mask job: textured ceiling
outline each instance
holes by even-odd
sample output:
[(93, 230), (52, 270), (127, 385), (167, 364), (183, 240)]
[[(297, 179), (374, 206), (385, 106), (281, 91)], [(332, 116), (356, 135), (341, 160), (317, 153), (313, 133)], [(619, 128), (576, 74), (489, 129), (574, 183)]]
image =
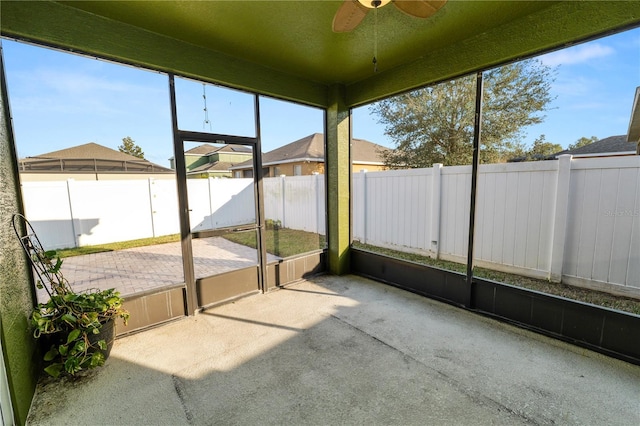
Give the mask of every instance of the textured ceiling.
[(119, 1), (17, 2), (2, 0), (2, 34), (116, 60), (325, 107), (328, 87), (339, 84), (345, 87), (347, 105), (352, 106), (444, 79), (492, 66), (513, 59), (635, 25), (640, 24), (640, 2), (466, 1), (451, 0), (430, 19), (411, 18), (389, 4), (378, 11), (377, 27), (378, 51), (378, 72), (374, 73), (372, 62), (374, 43), (374, 13), (370, 12), (358, 28), (349, 33), (334, 33), (331, 28), (334, 15), (342, 1)]
[[(370, 77), (373, 73), (372, 59), (374, 46), (374, 12), (370, 12), (362, 23), (351, 33), (334, 33), (331, 29), (333, 17), (343, 1), (281, 1), (155, 2), (151, 1), (125, 2), (85, 2), (71, 1), (68, 5), (217, 51), (323, 83), (350, 83)], [(410, 17), (391, 5), (379, 9), (377, 22), (379, 71), (396, 67), (487, 30), (549, 6), (554, 2), (519, 2), (518, 7), (505, 7), (505, 2), (451, 2), (429, 19)]]

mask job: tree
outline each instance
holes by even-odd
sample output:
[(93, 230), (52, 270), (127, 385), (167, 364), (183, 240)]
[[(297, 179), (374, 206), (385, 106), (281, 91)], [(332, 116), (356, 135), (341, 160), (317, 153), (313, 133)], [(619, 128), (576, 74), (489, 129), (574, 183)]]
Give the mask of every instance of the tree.
[(141, 147), (134, 143), (136, 142), (128, 136), (122, 139), (122, 145), (118, 146), (119, 151), (139, 158), (144, 159), (144, 153), (141, 148)]
[[(382, 154), (386, 165), (391, 168), (406, 168), (429, 167), (434, 163), (449, 165), (471, 164), (472, 158), (472, 148), (475, 107), (475, 74), (429, 87), (417, 90), (378, 102), (371, 107), (372, 113), (377, 114), (380, 123), (385, 124), (385, 133), (393, 139), (396, 145), (395, 149)], [(542, 122), (545, 116), (539, 115), (553, 99), (549, 93), (551, 84), (555, 78), (555, 70), (536, 60), (526, 60), (498, 68), (484, 73), (483, 116), (480, 159), (484, 163), (504, 161), (508, 158), (526, 153), (522, 141), (522, 128)]]
[(599, 140), (600, 139), (596, 136), (591, 136), (590, 138), (584, 137), (579, 138), (575, 143), (569, 145), (567, 149), (570, 150), (576, 149), (590, 144)]
[(531, 148), (527, 151), (526, 158), (527, 161), (536, 161), (549, 159), (549, 157), (563, 150), (563, 148), (561, 145), (546, 141), (546, 136), (542, 133), (540, 137), (535, 140)]

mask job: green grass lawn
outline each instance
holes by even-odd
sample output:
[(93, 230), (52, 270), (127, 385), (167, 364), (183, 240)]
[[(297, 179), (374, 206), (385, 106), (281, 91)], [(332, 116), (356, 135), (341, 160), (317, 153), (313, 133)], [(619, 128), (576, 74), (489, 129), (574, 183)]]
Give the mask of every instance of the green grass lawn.
[[(479, 277), (513, 285), (567, 298), (623, 311), (640, 315), (640, 300), (624, 297), (616, 296), (601, 292), (562, 284), (552, 283), (546, 280), (524, 277), (519, 275), (500, 272), (483, 268), (474, 268), (474, 275)], [(354, 241), (354, 247), (393, 257), (457, 272), (466, 273), (466, 264), (432, 259), (426, 256), (398, 251), (360, 243)]]
[[(265, 231), (266, 251), (271, 254), (281, 257), (287, 257), (323, 248), (325, 247), (325, 237), (318, 234), (302, 231), (283, 228), (278, 229), (268, 229)], [(256, 248), (256, 232), (240, 232), (242, 233), (225, 234), (224, 238), (233, 242), (254, 248)]]
[[(279, 229), (266, 229), (265, 236), (268, 253), (281, 257), (286, 257), (319, 249), (325, 248), (325, 237), (318, 234), (302, 231), (281, 228)], [(99, 245), (56, 250), (58, 256), (62, 258), (124, 249), (180, 241), (179, 233), (167, 236), (126, 241)], [(256, 247), (256, 233), (252, 231), (224, 234), (226, 239), (233, 242), (254, 248)]]
[(83, 255), (104, 252), (119, 250), (144, 246), (160, 244), (180, 241), (179, 233), (166, 236), (133, 240), (112, 243), (92, 246), (85, 246), (81, 247), (56, 250), (57, 255), (61, 258)]

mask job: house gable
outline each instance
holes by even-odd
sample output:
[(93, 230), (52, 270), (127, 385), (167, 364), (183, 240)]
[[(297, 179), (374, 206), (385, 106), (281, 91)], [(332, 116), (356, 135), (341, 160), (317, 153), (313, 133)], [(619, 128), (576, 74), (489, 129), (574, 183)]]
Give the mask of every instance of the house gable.
[[(324, 135), (320, 133), (315, 133), (263, 154), (263, 165), (268, 171), (264, 176), (295, 175), (299, 172), (303, 175), (308, 175), (314, 173), (324, 173)], [(389, 149), (380, 145), (361, 139), (353, 139), (352, 140), (352, 167), (354, 171), (367, 170), (375, 171), (385, 169), (381, 152)], [(253, 165), (249, 162), (245, 162), (232, 167), (232, 170), (249, 170)], [(295, 166), (301, 166), (297, 171)]]
[[(252, 148), (240, 145), (231, 145), (217, 146), (209, 144), (202, 144), (185, 152), (185, 161), (188, 177), (193, 178), (224, 177), (231, 177), (232, 173), (230, 167), (246, 161), (251, 163), (252, 153)], [(174, 159), (170, 158), (172, 168), (174, 165)]]

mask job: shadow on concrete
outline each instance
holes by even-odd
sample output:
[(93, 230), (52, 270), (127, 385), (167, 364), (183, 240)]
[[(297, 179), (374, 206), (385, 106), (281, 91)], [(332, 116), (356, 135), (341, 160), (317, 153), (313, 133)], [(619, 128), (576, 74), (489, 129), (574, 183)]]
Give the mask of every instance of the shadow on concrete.
[(294, 291), (276, 291), (217, 307), (203, 314), (117, 340), (106, 366), (72, 383), (41, 382), (29, 418), (31, 425), (106, 424), (202, 425), (215, 424), (501, 424), (637, 424), (640, 368), (528, 332), (385, 285), (357, 277), (322, 276), (296, 285)]

